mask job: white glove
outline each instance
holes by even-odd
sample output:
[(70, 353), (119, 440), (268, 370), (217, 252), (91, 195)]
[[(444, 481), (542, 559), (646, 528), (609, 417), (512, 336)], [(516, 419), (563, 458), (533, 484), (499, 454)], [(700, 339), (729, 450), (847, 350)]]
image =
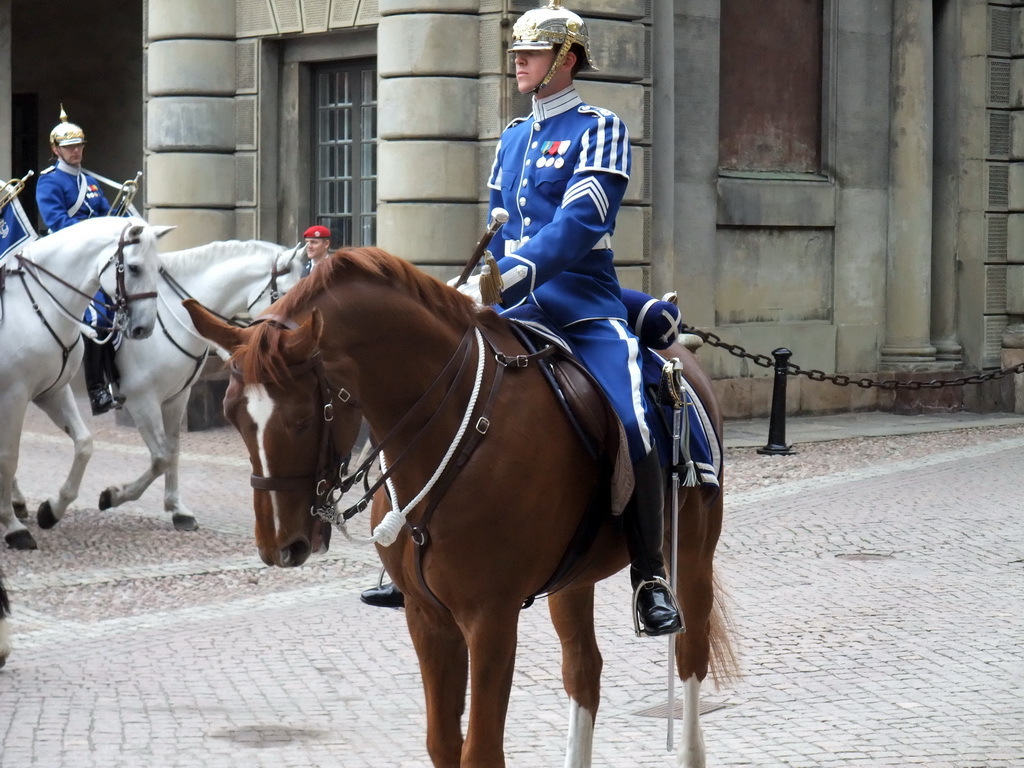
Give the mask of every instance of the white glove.
[(458, 280), (458, 277), (450, 279), (447, 283), (450, 287), (455, 287), (461, 293), (471, 298), (479, 307), (483, 307), (481, 292), (479, 287), (480, 279), (480, 274), (470, 275), (466, 283), (456, 287), (455, 284)]

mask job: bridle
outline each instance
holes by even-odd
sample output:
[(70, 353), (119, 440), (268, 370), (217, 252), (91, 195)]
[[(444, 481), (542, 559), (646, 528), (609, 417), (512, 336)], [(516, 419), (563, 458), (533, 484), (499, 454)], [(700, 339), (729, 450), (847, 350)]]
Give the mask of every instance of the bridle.
[(284, 266), (279, 269), (277, 265), (278, 254), (274, 255), (269, 278), (267, 285), (259, 292), (247, 306), (247, 311), (251, 313), (252, 309), (263, 296), (269, 293), (271, 303), (276, 302), (282, 294), (279, 288), (277, 279), (290, 273), (291, 269), (290, 264), (296, 257), (302, 248), (301, 244), (294, 247)]
[[(126, 233), (135, 225), (129, 224), (124, 227), (119, 236), (117, 248), (115, 252), (99, 271), (97, 275), (102, 275), (110, 265), (115, 265), (115, 295), (112, 304), (101, 303), (104, 308), (115, 310), (115, 326), (121, 328), (130, 315), (130, 302), (157, 297), (156, 291), (132, 294), (127, 291), (125, 279), (125, 261), (124, 250), (126, 246), (139, 244), (142, 240), (137, 236), (127, 240)], [(32, 276), (35, 281), (65, 315), (81, 324), (81, 319), (73, 316), (59, 301), (41, 280), (36, 272), (41, 272), (64, 286), (73, 292), (92, 301), (95, 297), (82, 291), (51, 271), (27, 258), (22, 253), (15, 256), (25, 273)], [(40, 310), (26, 283), (26, 288), (34, 310), (42, 317)]]
[[(308, 490), (312, 484), (315, 489), (316, 501), (310, 512), (315, 515), (320, 508), (330, 504), (345, 491), (337, 489), (349, 463), (351, 452), (343, 456), (337, 447), (332, 426), (334, 419), (334, 397), (324, 369), (321, 353), (317, 352), (312, 356), (287, 368), (293, 378), (307, 371), (311, 371), (316, 379), (322, 415), (316, 468), (313, 474), (296, 476), (265, 476), (251, 473), (250, 484), (254, 489), (268, 491), (299, 491)], [(338, 390), (338, 401), (347, 406), (351, 403), (351, 395), (343, 388)], [(273, 322), (294, 328), (295, 324), (290, 321), (262, 317), (255, 322)], [(232, 363), (230, 371), (232, 377), (241, 381), (242, 375), (236, 364)]]
[[(286, 368), (295, 375), (309, 370), (316, 376), (320, 405), (323, 412), (316, 471), (311, 475), (275, 477), (252, 474), (250, 480), (253, 489), (272, 491), (303, 491), (313, 486), (315, 499), (309, 514), (337, 527), (351, 539), (345, 528), (347, 521), (366, 508), (377, 491), (387, 482), (392, 507), (366, 542), (387, 546), (395, 541), (402, 528), (408, 527), (415, 552), (414, 562), (418, 580), (425, 593), (439, 608), (444, 606), (427, 584), (423, 569), (423, 555), (430, 542), (428, 527), (435, 510), (489, 428), (490, 420), (505, 369), (525, 369), (531, 361), (552, 354), (553, 346), (534, 354), (506, 356), (478, 327), (469, 326), (455, 352), (431, 384), (360, 465), (347, 475), (351, 452), (342, 457), (335, 443), (331, 423), (334, 418), (333, 402), (335, 397), (346, 407), (359, 407), (346, 389), (332, 387), (327, 378), (320, 352)], [(404, 460), (442, 414), (462, 381), (471, 361), (474, 338), (477, 342), (477, 368), (473, 388), (458, 431), (433, 475), (415, 497), (400, 509), (392, 477)], [(406, 440), (394, 462), (386, 467), (383, 451), (424, 407), (431, 407), (431, 412), (412, 437)], [(480, 394), (486, 358), (484, 339), (496, 363), (484, 404), (472, 427), (468, 429)], [(359, 481), (365, 490), (356, 503), (343, 510), (337, 508), (341, 497)], [(290, 320), (263, 315), (258, 321), (273, 322), (289, 330), (299, 327)], [(405, 518), (429, 493), (429, 497), (414, 525)], [(374, 461), (380, 461), (381, 476), (371, 485), (367, 476)], [(427, 397), (443, 388), (441, 402), (434, 406)], [(232, 365), (232, 376), (241, 381), (243, 376), (237, 366)]]
[[(343, 457), (334, 440), (334, 430), (330, 428), (334, 417), (334, 400), (347, 407), (359, 407), (345, 388), (332, 386), (328, 380), (320, 352), (286, 368), (293, 376), (310, 370), (317, 380), (320, 408), (323, 414), (316, 471), (312, 474), (292, 476), (271, 476), (251, 475), (251, 484), (254, 489), (273, 491), (292, 491), (314, 488), (315, 501), (309, 513), (329, 523), (341, 527), (351, 518), (366, 508), (376, 491), (390, 480), (412, 449), (436, 422), (453, 396), (469, 365), (475, 328), (467, 330), (455, 352), (442, 370), (392, 429), (375, 447), (359, 466), (349, 473), (350, 452)], [(382, 458), (384, 449), (395, 441), (399, 432), (421, 413), (430, 396), (447, 383), (441, 402), (435, 407), (414, 436), (406, 442), (395, 460), (371, 486), (369, 482), (369, 469)], [(500, 373), (492, 382), (487, 407), (475, 423), (473, 432), (480, 437), (487, 432), (490, 422), (488, 417), (500, 380)], [(357, 502), (342, 511), (336, 508), (341, 497), (361, 481), (365, 490)], [(298, 325), (289, 320), (272, 316), (263, 316), (254, 322), (272, 322), (287, 329), (296, 329)], [(233, 363), (230, 374), (241, 382), (241, 372)], [(464, 447), (460, 466), (468, 456)], [(468, 413), (476, 403), (474, 398), (470, 401)]]
[[(70, 347), (65, 344), (44, 315), (30, 288), (26, 275), (31, 276), (38, 286), (46, 293), (62, 314), (80, 326), (85, 326), (81, 318), (73, 315), (57, 298), (41, 279), (38, 273), (42, 273), (61, 284), (73, 292), (91, 301), (95, 301), (94, 295), (87, 294), (72, 285), (58, 275), (25, 257), (19, 253), (14, 256), (21, 268), (13, 273), (20, 277), (32, 307), (44, 326), (60, 347), (62, 351), (62, 363), (60, 372), (52, 384), (44, 390), (42, 394), (51, 390), (63, 376), (71, 351), (77, 343), (81, 334), (76, 334)], [(104, 309), (115, 309), (114, 328), (122, 328), (130, 317), (130, 302), (157, 297), (156, 291), (132, 294), (127, 291), (124, 275), (124, 248), (129, 245), (135, 245), (141, 242), (140, 237), (126, 238), (126, 234), (133, 224), (127, 224), (120, 234), (116, 251), (98, 272), (100, 276), (113, 263), (116, 272), (114, 304), (101, 303)]]

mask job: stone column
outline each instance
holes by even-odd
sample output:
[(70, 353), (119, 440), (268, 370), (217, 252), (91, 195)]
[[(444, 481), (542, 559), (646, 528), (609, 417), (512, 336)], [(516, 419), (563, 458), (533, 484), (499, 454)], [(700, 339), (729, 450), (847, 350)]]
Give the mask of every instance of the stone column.
[(891, 146), (886, 301), (886, 337), (881, 352), (881, 370), (930, 370), (935, 364), (936, 349), (930, 344), (932, 224), (933, 80), (932, 0), (893, 0), (893, 29), (891, 62), (892, 96), (890, 134)]
[(940, 366), (957, 367), (962, 363), (962, 349), (958, 340), (956, 274), (959, 214), (961, 195), (960, 183), (963, 151), (960, 122), (964, 113), (963, 104), (983, 97), (968, 92), (961, 84), (960, 70), (964, 67), (961, 40), (961, 10), (957, 3), (947, 3), (936, 18), (934, 48), (934, 186), (935, 190), (932, 232), (932, 283), (931, 340)]
[(675, 2), (662, 2), (652, 7), (652, 56), (654, 63), (652, 90), (653, 99), (651, 184), (652, 218), (651, 293), (659, 297), (668, 290), (678, 290), (673, 284), (676, 263), (675, 244), (675, 222), (676, 218), (675, 193), (676, 82), (675, 19)]
[(0, 121), (0, 182), (8, 180), (12, 174), (11, 164), (12, 140), (11, 121), (9, 117), (10, 104), (12, 104), (11, 59), (12, 41), (11, 37), (12, 17), (12, 0), (0, 0), (0, 104), (5, 105), (5, 111), (9, 118)]
[(478, 161), (479, 0), (379, 0), (381, 19), (378, 29), (378, 219), (377, 240), (380, 247), (422, 265), (461, 264), (469, 256), (482, 228), (483, 218), (478, 200), (483, 179)]
[(149, 219), (152, 223), (177, 225), (177, 229), (162, 240), (163, 250), (178, 249), (235, 237), (235, 3), (225, 0), (148, 0), (147, 61), (146, 163), (145, 176)]
[(676, 66), (675, 73), (675, 156), (672, 160), (675, 170), (674, 202), (676, 217), (674, 241), (678, 247), (671, 272), (660, 268), (656, 277), (659, 289), (678, 288), (687, 324), (709, 329), (715, 327), (718, 259), (718, 234), (717, 223), (719, 155), (720, 2), (703, 0), (681, 0), (672, 4), (676, 10), (675, 25)]

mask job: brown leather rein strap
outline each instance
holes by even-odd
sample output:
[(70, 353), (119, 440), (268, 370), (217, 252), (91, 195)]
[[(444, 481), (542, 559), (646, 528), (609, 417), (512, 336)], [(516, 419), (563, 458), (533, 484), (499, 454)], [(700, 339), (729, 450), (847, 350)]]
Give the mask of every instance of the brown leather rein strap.
[[(367, 507), (371, 497), (393, 473), (417, 441), (418, 435), (409, 442), (389, 469), (361, 498), (356, 504), (343, 512), (337, 511), (337, 501), (357, 482), (363, 480), (365, 485), (369, 467), (379, 457), (385, 446), (417, 412), (428, 396), (444, 382), (457, 361), (459, 366), (441, 403), (433, 412), (418, 434), (423, 434), (435, 421), (452, 395), (468, 362), (473, 329), (469, 328), (455, 353), (433, 382), (369, 456), (351, 475), (346, 475), (351, 454), (342, 457), (334, 443), (332, 430), (329, 425), (333, 418), (333, 389), (328, 381), (320, 352), (306, 360), (288, 367), (292, 373), (300, 373), (307, 369), (312, 371), (318, 380), (324, 416), (316, 475), (266, 477), (253, 473), (249, 480), (254, 489), (273, 491), (305, 490), (315, 482), (316, 504), (310, 509), (311, 513), (332, 524), (339, 525)], [(270, 322), (293, 331), (298, 325), (289, 319), (274, 315), (263, 315), (253, 323)], [(339, 398), (343, 404), (354, 405), (346, 389), (339, 389)], [(241, 380), (241, 372), (232, 364), (231, 374)]]
[[(324, 425), (321, 431), (316, 472), (312, 475), (292, 476), (264, 476), (252, 473), (250, 477), (250, 486), (257, 490), (274, 491), (307, 491), (311, 483), (315, 484), (318, 502), (325, 498), (331, 489), (327, 486), (336, 466), (340, 464), (343, 472), (349, 457), (342, 457), (334, 444), (330, 423), (333, 419), (333, 394), (323, 366), (322, 354), (318, 351), (312, 357), (287, 367), (292, 376), (311, 370), (317, 380), (323, 412)], [(261, 323), (270, 323), (289, 330), (299, 328), (298, 324), (286, 318), (275, 315), (264, 315), (253, 321), (253, 325)], [(242, 380), (242, 374), (237, 365), (233, 362), (230, 369), (232, 377)], [(349, 402), (348, 392), (341, 388), (339, 398), (344, 403)]]
[(124, 249), (126, 245), (137, 245), (140, 241), (139, 237), (128, 240), (124, 236), (133, 225), (128, 224), (123, 229), (119, 237), (118, 247), (114, 257), (101, 271), (105, 270), (111, 263), (115, 263), (116, 273), (116, 286), (115, 305), (118, 310), (126, 312), (130, 301), (157, 297), (157, 291), (134, 294), (127, 293), (124, 275), (125, 270), (124, 257)]
[[(348, 476), (341, 479), (338, 490), (343, 494), (349, 490), (353, 484), (362, 480), (364, 485), (364, 492), (357, 502), (341, 512), (335, 512), (325, 519), (334, 524), (341, 524), (366, 508), (373, 496), (395, 472), (409, 454), (410, 449), (418, 442), (419, 438), (438, 418), (454, 393), (456, 385), (461, 378), (469, 363), (473, 328), (471, 326), (466, 332), (459, 346), (444, 368), (393, 428), (374, 448), (370, 455)], [(431, 415), (412, 439), (406, 443), (402, 451), (372, 486), (368, 484), (368, 475), (370, 467), (378, 460), (385, 447), (399, 431), (417, 412), (428, 396), (444, 382), (456, 361), (460, 361), (441, 402), (433, 411)]]

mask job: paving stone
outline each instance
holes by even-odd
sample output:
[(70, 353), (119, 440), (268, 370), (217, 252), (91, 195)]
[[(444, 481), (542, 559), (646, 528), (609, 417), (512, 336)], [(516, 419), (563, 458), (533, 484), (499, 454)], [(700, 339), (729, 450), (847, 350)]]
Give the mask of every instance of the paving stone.
[[(202, 528), (191, 535), (174, 532), (162, 508), (160, 482), (137, 502), (100, 513), (93, 505), (106, 484), (140, 473), (149, 460), (135, 432), (89, 416), (97, 438), (80, 499), (52, 532), (32, 527), (40, 552), (0, 552), (12, 595), (15, 650), (0, 674), (0, 768), (193, 768), (426, 766), (424, 711), (418, 670), (401, 612), (364, 607), (357, 594), (377, 577), (376, 554), (336, 536), (329, 555), (292, 572), (267, 569), (254, 554), (247, 464), (239, 439), (228, 429), (185, 435), (181, 487)], [(705, 700), (724, 705), (702, 717), (709, 766), (926, 766), (930, 768), (1021, 768), (1024, 764), (1024, 711), (1019, 694), (1024, 668), (1019, 639), (1024, 633), (1024, 534), (1019, 497), (1022, 430), (1011, 427), (986, 437), (933, 433), (871, 453), (861, 437), (817, 446), (814, 459), (829, 464), (815, 476), (801, 476), (799, 464), (762, 463), (740, 454), (718, 559), (744, 676), (722, 692), (705, 685)], [(598, 587), (597, 632), (605, 663), (593, 765), (665, 768), (676, 764), (665, 748), (665, 720), (636, 714), (665, 702), (665, 643), (633, 638), (627, 612), (628, 578), (621, 573)], [(559, 648), (542, 602), (521, 615), (520, 650), (505, 739), (510, 767), (562, 765), (568, 706), (561, 690)], [(53, 491), (71, 454), (67, 441), (31, 413), (18, 477), (32, 507)], [(791, 479), (758, 487), (760, 471)]]

